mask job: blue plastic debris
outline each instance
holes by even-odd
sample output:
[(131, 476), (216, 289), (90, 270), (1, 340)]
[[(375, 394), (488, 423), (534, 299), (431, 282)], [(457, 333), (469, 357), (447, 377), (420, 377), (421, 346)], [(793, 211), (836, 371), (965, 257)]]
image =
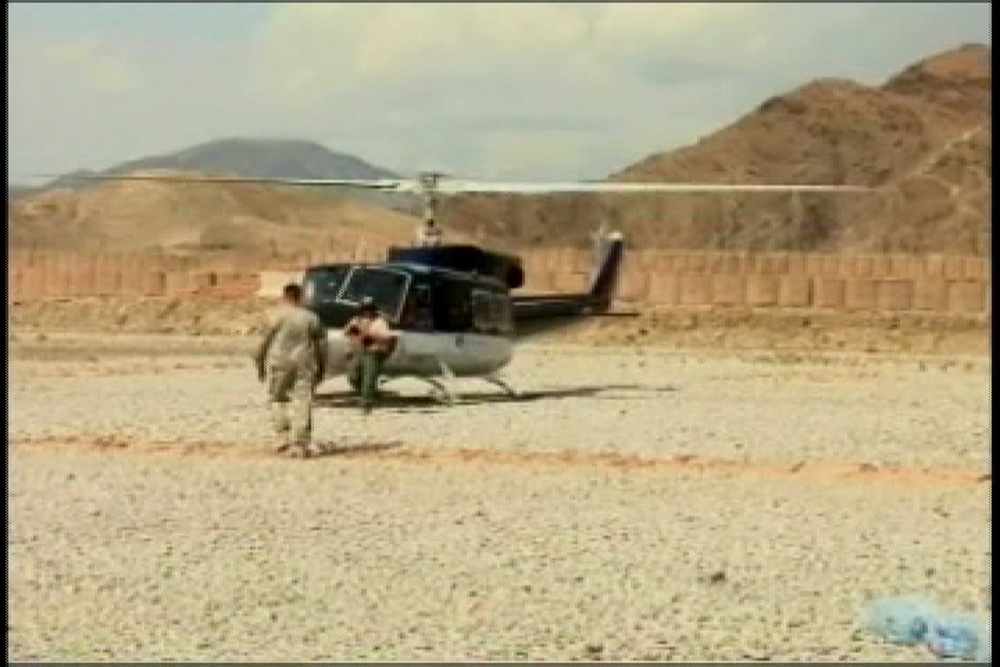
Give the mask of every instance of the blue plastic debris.
[(924, 641), (928, 634), (930, 622), (935, 614), (935, 608), (931, 603), (923, 599), (914, 597), (893, 597), (875, 601), (868, 610), (867, 621), (869, 628), (893, 644), (913, 645)]
[(927, 644), (931, 651), (936, 655), (943, 658), (954, 658), (962, 660), (979, 660), (980, 649), (985, 646), (986, 642), (981, 640), (983, 629), (979, 621), (970, 615), (960, 614), (947, 615), (941, 614), (931, 621), (928, 633)]
[(867, 613), (867, 626), (891, 643), (905, 645), (926, 644), (933, 654), (943, 659), (973, 660), (979, 662), (990, 662), (991, 652), (989, 626), (980, 622), (972, 615), (943, 613), (927, 600), (916, 597), (894, 597), (877, 600), (871, 604)]

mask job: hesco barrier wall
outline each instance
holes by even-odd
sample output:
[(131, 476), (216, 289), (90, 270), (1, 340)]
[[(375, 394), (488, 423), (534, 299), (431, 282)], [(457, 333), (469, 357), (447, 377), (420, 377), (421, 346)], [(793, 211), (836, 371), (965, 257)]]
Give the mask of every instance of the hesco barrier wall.
[[(688, 308), (735, 307), (861, 311), (913, 312), (982, 316), (989, 313), (989, 259), (975, 256), (919, 255), (859, 255), (796, 253), (759, 253), (627, 251), (619, 300), (634, 306)], [(378, 261), (385, 253), (372, 249), (285, 259), (239, 257), (197, 260), (151, 254), (87, 254), (45, 251), (11, 251), (8, 261), (8, 301), (95, 296), (178, 296), (216, 298), (248, 298), (276, 293), (282, 284), (304, 266), (325, 261)], [(595, 258), (592, 252), (570, 249), (544, 249), (522, 253), (526, 272), (526, 292), (579, 291), (585, 284)]]

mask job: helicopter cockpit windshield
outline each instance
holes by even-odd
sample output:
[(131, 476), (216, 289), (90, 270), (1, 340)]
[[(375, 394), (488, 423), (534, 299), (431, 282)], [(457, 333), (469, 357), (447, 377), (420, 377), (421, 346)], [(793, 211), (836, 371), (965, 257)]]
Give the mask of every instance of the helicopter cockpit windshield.
[(398, 319), (409, 286), (410, 276), (404, 272), (386, 268), (366, 267), (356, 267), (351, 270), (338, 296), (338, 301), (356, 305), (367, 297), (371, 298), (382, 313), (392, 320)]

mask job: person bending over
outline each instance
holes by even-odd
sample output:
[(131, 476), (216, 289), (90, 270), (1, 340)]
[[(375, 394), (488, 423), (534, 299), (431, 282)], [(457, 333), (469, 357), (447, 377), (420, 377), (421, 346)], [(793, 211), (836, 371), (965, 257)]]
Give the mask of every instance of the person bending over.
[(388, 320), (380, 312), (372, 299), (366, 298), (359, 304), (357, 312), (345, 327), (345, 335), (352, 347), (352, 356), (348, 379), (355, 391), (360, 392), (362, 408), (367, 412), (371, 410), (377, 393), (377, 387), (384, 363), (396, 346), (397, 336), (391, 331)]

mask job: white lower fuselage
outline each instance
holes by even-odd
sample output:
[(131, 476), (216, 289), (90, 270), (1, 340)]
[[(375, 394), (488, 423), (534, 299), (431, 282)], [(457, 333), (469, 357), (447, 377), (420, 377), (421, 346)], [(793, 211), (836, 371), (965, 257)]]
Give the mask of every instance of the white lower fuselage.
[[(395, 348), (383, 366), (383, 373), (388, 376), (418, 376), (433, 377), (445, 374), (442, 364), (456, 376), (486, 376), (497, 372), (510, 362), (513, 351), (512, 339), (502, 336), (474, 334), (426, 333), (399, 331)], [(330, 330), (327, 337), (328, 345), (328, 358), (326, 368), (326, 377), (331, 378), (346, 374), (348, 365), (349, 343), (340, 330)]]

